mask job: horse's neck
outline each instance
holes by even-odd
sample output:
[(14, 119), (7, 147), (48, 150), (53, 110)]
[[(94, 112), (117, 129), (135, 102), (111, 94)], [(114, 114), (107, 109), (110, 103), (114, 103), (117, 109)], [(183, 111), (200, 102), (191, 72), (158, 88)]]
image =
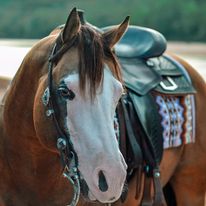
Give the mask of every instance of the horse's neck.
[(4, 104), (4, 120), (9, 127), (9, 128), (13, 128), (14, 131), (21, 131), (28, 134), (29, 133), (34, 133), (33, 122), (32, 110), (35, 93), (39, 77), (38, 70), (38, 68), (36, 71), (33, 69), (31, 64), (27, 62), (28, 57), (22, 64), (19, 71), (17, 73), (11, 84), (6, 97)]
[[(37, 138), (34, 127), (33, 118), (33, 104), (38, 83), (40, 77), (42, 72), (38, 69), (44, 67), (46, 61), (40, 60), (39, 51), (35, 52), (35, 54), (31, 51), (26, 57), (12, 82), (3, 102), (4, 106), (1, 108), (0, 115), (0, 177), (0, 199), (2, 198), (2, 194), (6, 192), (11, 193), (11, 197), (14, 196), (18, 197), (22, 195), (26, 198), (26, 197), (31, 200), (30, 195), (32, 194), (37, 199), (41, 190), (44, 191), (41, 195), (46, 197), (49, 193), (49, 196), (57, 188), (62, 186), (61, 176), (62, 174), (62, 169), (58, 155), (53, 154), (49, 151), (45, 150)], [(24, 205), (22, 202), (18, 205)], [(38, 58), (34, 56), (38, 54)], [(66, 188), (64, 192), (68, 192)], [(38, 201), (35, 205), (39, 205)], [(56, 193), (52, 195), (55, 197)]]
[(31, 148), (30, 144), (37, 142), (33, 122), (33, 113), (32, 115), (33, 107), (33, 102), (39, 76), (37, 68), (36, 73), (34, 73), (34, 67), (32, 67), (33, 61), (29, 62), (32, 54), (28, 54), (22, 63), (9, 88), (3, 100), (3, 105), (1, 109), (1, 132), (2, 138), (1, 136), (4, 151), (1, 152), (7, 152), (8, 157), (12, 160), (16, 160), (18, 164), (24, 164), (24, 159), (17, 161), (17, 157), (22, 157), (22, 155), (29, 157), (29, 151), (27, 151)]

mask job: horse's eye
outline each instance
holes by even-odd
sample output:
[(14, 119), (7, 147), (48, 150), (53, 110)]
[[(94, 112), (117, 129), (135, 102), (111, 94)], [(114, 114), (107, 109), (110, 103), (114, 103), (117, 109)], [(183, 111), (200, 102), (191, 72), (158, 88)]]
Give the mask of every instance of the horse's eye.
[(70, 100), (73, 100), (75, 96), (74, 92), (66, 87), (67, 86), (60, 86), (58, 90), (59, 94), (63, 97)]

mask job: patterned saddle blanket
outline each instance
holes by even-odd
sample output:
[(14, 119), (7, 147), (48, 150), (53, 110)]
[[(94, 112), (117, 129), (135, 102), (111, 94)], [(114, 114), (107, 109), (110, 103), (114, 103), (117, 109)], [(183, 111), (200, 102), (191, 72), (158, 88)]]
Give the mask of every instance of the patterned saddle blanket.
[(163, 129), (162, 135), (163, 139), (163, 148), (165, 149), (179, 146), (183, 144), (186, 144), (195, 142), (195, 110), (194, 95), (176, 96), (168, 96), (160, 94), (156, 94), (154, 97), (156, 102), (158, 106), (158, 110), (159, 114), (161, 117), (161, 125)]

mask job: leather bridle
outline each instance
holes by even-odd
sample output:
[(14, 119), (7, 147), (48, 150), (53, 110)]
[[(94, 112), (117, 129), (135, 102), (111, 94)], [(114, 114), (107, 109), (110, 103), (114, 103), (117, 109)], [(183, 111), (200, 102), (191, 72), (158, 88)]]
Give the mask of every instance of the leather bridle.
[(60, 154), (62, 164), (64, 169), (63, 176), (68, 179), (73, 186), (74, 192), (73, 201), (67, 206), (76, 206), (78, 202), (80, 194), (80, 174), (78, 170), (78, 158), (76, 153), (73, 147), (73, 145), (70, 139), (70, 134), (63, 129), (61, 127), (58, 121), (58, 114), (59, 106), (57, 102), (56, 92), (55, 92), (53, 80), (53, 71), (54, 65), (58, 63), (58, 62), (65, 52), (69, 50), (75, 43), (78, 37), (74, 36), (68, 44), (64, 43), (62, 37), (62, 33), (60, 33), (54, 45), (51, 53), (49, 57), (48, 70), (48, 87), (45, 91), (42, 100), (47, 109), (46, 113), (47, 117), (52, 118), (57, 134), (56, 141), (57, 139), (57, 148)]
[[(63, 176), (69, 180), (73, 187), (74, 191), (72, 202), (66, 206), (76, 206), (79, 200), (80, 192), (80, 173), (78, 169), (78, 158), (71, 141), (69, 132), (62, 129), (58, 121), (58, 109), (59, 107), (57, 102), (56, 93), (54, 90), (53, 75), (53, 71), (54, 65), (56, 65), (65, 52), (69, 50), (73, 46), (74, 46), (77, 40), (78, 36), (74, 36), (69, 43), (64, 43), (62, 36), (62, 31), (57, 38), (50, 55), (48, 61), (48, 87), (45, 91), (42, 97), (43, 104), (47, 107), (46, 116), (52, 118), (57, 134), (56, 141), (57, 139), (57, 148), (60, 154), (62, 164), (64, 169)], [(109, 206), (112, 203), (105, 204)]]

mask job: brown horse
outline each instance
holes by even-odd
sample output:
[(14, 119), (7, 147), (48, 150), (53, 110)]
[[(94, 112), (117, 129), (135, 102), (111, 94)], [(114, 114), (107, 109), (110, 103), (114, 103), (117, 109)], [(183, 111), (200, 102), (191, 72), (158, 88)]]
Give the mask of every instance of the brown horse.
[[(135, 200), (136, 190), (136, 177), (132, 178), (128, 186), (129, 190), (128, 197), (123, 204), (119, 199), (124, 189), (127, 166), (119, 149), (114, 130), (113, 121), (116, 106), (123, 92), (121, 76), (118, 62), (112, 50), (114, 46), (124, 33), (128, 25), (128, 17), (123, 23), (111, 30), (101, 34), (95, 31), (91, 26), (81, 25), (77, 11), (73, 9), (69, 16), (64, 29), (53, 33), (36, 44), (26, 56), (1, 102), (0, 124), (0, 206), (37, 206), (64, 206), (72, 201), (71, 205), (102, 205), (106, 204), (132, 206), (140, 204), (142, 194), (140, 192)], [(181, 59), (174, 57), (186, 68), (190, 75), (194, 86), (197, 91), (196, 98), (196, 116), (197, 120), (196, 131), (196, 143), (165, 150), (161, 164), (161, 179), (163, 187), (169, 181), (174, 191), (177, 205), (204, 205), (206, 182), (206, 127), (205, 123), (206, 113), (204, 101), (206, 97), (206, 91), (205, 82), (193, 68)], [(83, 195), (79, 196), (79, 184)]]

